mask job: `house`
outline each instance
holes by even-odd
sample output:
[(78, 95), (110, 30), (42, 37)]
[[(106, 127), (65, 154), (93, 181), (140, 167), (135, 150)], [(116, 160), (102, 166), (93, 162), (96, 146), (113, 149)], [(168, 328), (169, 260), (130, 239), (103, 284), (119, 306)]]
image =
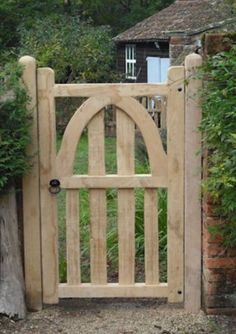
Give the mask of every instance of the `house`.
[(201, 35), (206, 32), (215, 31), (226, 31), (235, 30), (236, 26), (236, 16), (232, 6), (228, 0), (176, 0), (173, 4), (139, 23), (114, 38), (117, 46), (117, 66), (120, 73), (124, 74), (127, 81), (134, 82), (148, 82), (150, 83), (166, 81), (167, 74), (167, 70), (170, 64), (174, 64), (179, 65), (184, 56), (201, 46)]

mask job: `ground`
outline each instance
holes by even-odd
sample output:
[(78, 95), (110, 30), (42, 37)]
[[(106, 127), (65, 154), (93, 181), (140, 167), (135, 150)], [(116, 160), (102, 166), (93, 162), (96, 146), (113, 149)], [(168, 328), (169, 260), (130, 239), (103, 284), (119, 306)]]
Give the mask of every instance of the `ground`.
[(29, 313), (25, 320), (17, 321), (11, 320), (3, 316), (0, 317), (0, 334), (23, 334), (54, 334), (58, 333), (65, 334), (95, 334), (175, 334), (236, 334), (236, 318), (223, 316), (206, 316), (202, 311), (197, 315), (188, 314), (180, 307), (167, 305), (164, 301), (156, 300), (116, 300), (73, 300), (61, 301), (59, 305), (55, 306), (49, 306), (39, 312)]

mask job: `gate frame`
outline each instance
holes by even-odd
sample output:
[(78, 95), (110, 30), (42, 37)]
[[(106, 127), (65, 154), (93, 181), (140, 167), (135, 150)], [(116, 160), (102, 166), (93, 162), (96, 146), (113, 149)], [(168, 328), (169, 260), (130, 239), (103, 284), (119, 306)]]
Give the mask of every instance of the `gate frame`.
[[(28, 108), (32, 115), (33, 121), (33, 125), (31, 130), (32, 136), (32, 142), (28, 149), (28, 153), (34, 156), (33, 166), (30, 173), (23, 179), (23, 201), (24, 223), (24, 248), (25, 266), (26, 300), (28, 308), (32, 310), (41, 310), (43, 303), (54, 303), (58, 300), (53, 296), (48, 296), (43, 298), (42, 267), (42, 243), (46, 244), (52, 248), (52, 252), (56, 251), (57, 244), (47, 244), (47, 235), (41, 237), (41, 226), (40, 207), (45, 210), (49, 209), (55, 211), (55, 205), (48, 194), (47, 183), (54, 176), (48, 174), (48, 168), (53, 166), (52, 159), (49, 159), (49, 154), (44, 156), (43, 161), (39, 162), (39, 145), (46, 145), (44, 141), (46, 137), (41, 136), (41, 144), (39, 141), (39, 122), (44, 122), (45, 132), (49, 131), (47, 122), (45, 118), (41, 119), (38, 113), (38, 108), (44, 109), (48, 107), (47, 103), (54, 103), (51, 92), (53, 77), (53, 71), (49, 71), (46, 86), (40, 79), (40, 75), (36, 78), (36, 62), (34, 58), (27, 56), (20, 58), (20, 63), (24, 66), (23, 81), (31, 98)], [(201, 117), (200, 101), (197, 92), (201, 85), (201, 81), (195, 77), (197, 67), (201, 65), (202, 61), (202, 57), (196, 54), (192, 54), (186, 57), (185, 64), (185, 80), (186, 84), (185, 93), (185, 166), (184, 171), (185, 189), (184, 240), (185, 244), (184, 255), (184, 301), (185, 309), (189, 312), (195, 313), (199, 311), (201, 307), (201, 196), (201, 155), (196, 153), (201, 149), (201, 133), (197, 130)], [(43, 92), (40, 100), (41, 106), (37, 106), (37, 88), (41, 86)], [(44, 191), (45, 197), (43, 204), (39, 196), (40, 191)], [(44, 282), (44, 285), (51, 285), (51, 290), (55, 283), (52, 276), (52, 282)], [(49, 234), (53, 235), (56, 231), (52, 228)], [(44, 96), (47, 88), (50, 96)], [(52, 146), (56, 145), (52, 140)], [(50, 261), (47, 261), (47, 265), (50, 265)], [(54, 114), (48, 117), (54, 117)], [(40, 169), (44, 172), (40, 173)]]

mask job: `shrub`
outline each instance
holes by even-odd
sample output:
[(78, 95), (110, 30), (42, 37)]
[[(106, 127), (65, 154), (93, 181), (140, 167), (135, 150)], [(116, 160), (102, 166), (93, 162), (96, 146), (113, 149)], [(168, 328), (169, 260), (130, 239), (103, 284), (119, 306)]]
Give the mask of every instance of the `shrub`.
[(14, 182), (15, 178), (22, 176), (29, 169), (29, 158), (27, 155), (25, 150), (27, 145), (30, 141), (29, 130), (31, 122), (30, 116), (26, 108), (28, 99), (27, 94), (20, 80), (22, 73), (22, 68), (17, 64), (8, 64), (0, 70), (0, 151), (0, 191), (4, 190)]
[(69, 82), (73, 81), (84, 82), (109, 82), (114, 81), (116, 77), (114, 70), (115, 63), (114, 58), (114, 44), (111, 37), (111, 33), (109, 27), (93, 27), (87, 22), (83, 22), (77, 17), (62, 15), (58, 15), (42, 18), (36, 18), (34, 24), (30, 30), (22, 25), (20, 29), (21, 41), (20, 51), (22, 55), (28, 54), (36, 58), (39, 66), (47, 66), (55, 69), (56, 81), (61, 82)]

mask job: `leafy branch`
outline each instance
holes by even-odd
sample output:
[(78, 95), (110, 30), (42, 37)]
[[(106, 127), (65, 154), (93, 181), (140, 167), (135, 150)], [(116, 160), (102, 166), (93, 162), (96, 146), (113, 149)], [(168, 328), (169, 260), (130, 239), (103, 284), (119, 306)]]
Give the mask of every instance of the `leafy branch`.
[(204, 189), (211, 197), (214, 207), (215, 213), (224, 223), (214, 228), (214, 232), (220, 233), (223, 237), (223, 242), (225, 246), (230, 247), (236, 246), (236, 145), (236, 50), (235, 44), (230, 51), (223, 52), (211, 57), (209, 57), (202, 69), (202, 73), (205, 78), (204, 85), (202, 92), (202, 103), (203, 115), (200, 129), (203, 134), (203, 141), (209, 152), (208, 159), (208, 175), (203, 185)]

